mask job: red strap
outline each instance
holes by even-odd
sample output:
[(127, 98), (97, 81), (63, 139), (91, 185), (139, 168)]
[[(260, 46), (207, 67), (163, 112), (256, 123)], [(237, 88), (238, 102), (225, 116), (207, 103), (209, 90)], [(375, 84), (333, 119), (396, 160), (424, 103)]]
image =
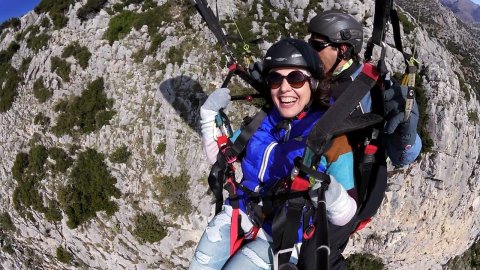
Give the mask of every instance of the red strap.
[(369, 77), (373, 80), (377, 81), (380, 75), (375, 66), (374, 66), (370, 63), (364, 63), (362, 70), (362, 73)]
[(229, 72), (234, 71), (237, 69), (237, 65), (238, 64), (234, 63), (228, 67), (229, 71)]
[(374, 145), (368, 144), (365, 148), (364, 153), (368, 155), (372, 155), (376, 153), (378, 147)]
[(302, 178), (296, 175), (293, 181), (291, 186), (291, 190), (298, 191), (303, 191), (308, 190), (308, 189), (310, 186), (310, 182), (305, 179)]
[(230, 239), (230, 256), (232, 256), (240, 247), (244, 239), (244, 237), (239, 237), (239, 232), (240, 220), (239, 209), (237, 208), (232, 210), (232, 216), (231, 220)]
[(228, 141), (228, 137), (226, 135), (222, 135), (217, 138), (217, 145), (220, 149), (221, 148), (226, 145), (227, 145)]
[(368, 219), (363, 220), (358, 224), (356, 228), (352, 234), (353, 234), (361, 230), (366, 227), (366, 225), (372, 221), (372, 218), (368, 218)]

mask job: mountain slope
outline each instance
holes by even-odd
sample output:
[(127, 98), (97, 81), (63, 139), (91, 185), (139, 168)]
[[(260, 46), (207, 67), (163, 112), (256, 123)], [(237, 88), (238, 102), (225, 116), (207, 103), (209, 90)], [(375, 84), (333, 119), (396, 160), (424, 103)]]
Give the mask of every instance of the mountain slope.
[[(1, 28), (0, 39), (0, 132), (2, 155), (0, 162), (0, 203), (5, 206), (0, 214), (1, 264), (4, 269), (185, 269), (212, 210), (206, 179), (209, 169), (201, 148), (198, 110), (208, 94), (223, 81), (225, 71), (223, 58), (213, 36), (187, 1), (44, 1), (36, 10)], [(470, 50), (475, 44), (470, 31), (434, 0), (422, 12), (432, 11), (431, 20), (415, 21), (415, 2), (398, 1), (405, 10), (403, 25), (412, 24), (412, 28), (404, 37), (405, 48), (410, 51), (415, 47), (417, 56), (424, 66), (421, 89), (428, 102), (424, 104), (428, 118), (426, 125), (434, 144), (431, 150), (408, 168), (391, 171), (386, 198), (373, 223), (352, 238), (346, 253), (368, 252), (382, 259), (387, 269), (440, 269), (451, 258), (465, 251), (479, 235), (480, 207), (478, 104), (476, 86), (476, 70), (473, 64), (479, 58)], [(373, 1), (223, 1), (218, 12), (223, 24), (233, 36), (237, 25), (246, 41), (262, 36), (266, 41), (257, 48), (251, 45), (253, 52), (259, 55), (281, 35), (307, 36), (305, 24), (318, 10), (345, 9), (363, 22), (368, 38), (373, 22)], [(387, 64), (393, 72), (403, 72), (403, 58), (393, 47), (391, 32), (387, 36)], [(235, 124), (257, 108), (239, 101), (228, 113)], [(235, 80), (231, 85), (232, 92), (251, 91)], [(466, 53), (445, 48), (450, 44), (465, 44)], [(242, 60), (242, 41), (238, 39), (236, 52)]]

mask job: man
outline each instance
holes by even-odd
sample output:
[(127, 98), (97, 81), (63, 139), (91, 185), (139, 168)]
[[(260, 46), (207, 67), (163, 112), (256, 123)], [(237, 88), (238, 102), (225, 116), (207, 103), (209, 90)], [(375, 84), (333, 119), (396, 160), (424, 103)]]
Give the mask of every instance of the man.
[[(379, 165), (372, 171), (368, 178), (378, 182), (386, 183), (386, 176), (385, 156), (381, 153), (385, 151), (394, 165), (400, 167), (411, 163), (416, 159), (420, 152), (422, 144), (416, 130), (418, 122), (418, 108), (415, 102), (409, 118), (404, 119), (406, 89), (397, 85), (393, 87), (386, 81), (385, 90), (375, 87), (364, 97), (357, 108), (353, 111), (351, 115), (373, 112), (385, 116), (386, 123), (376, 127), (379, 131), (377, 136), (370, 129), (370, 134), (364, 131), (354, 132), (349, 135), (350, 145), (362, 145), (365, 141), (376, 140), (380, 141), (379, 145), (380, 153), (376, 158)], [(337, 99), (352, 82), (360, 72), (363, 65), (359, 56), (363, 42), (363, 29), (359, 22), (349, 14), (339, 11), (327, 11), (317, 15), (309, 21), (308, 29), (311, 35), (309, 42), (316, 50), (324, 65), (325, 75), (330, 77), (329, 86), (333, 99)], [(360, 218), (341, 227), (329, 224), (329, 232), (331, 253), (330, 260), (331, 269), (342, 269), (346, 268), (345, 260), (341, 254), (346, 246), (351, 233), (362, 219)], [(379, 204), (383, 198), (383, 189), (381, 194), (372, 194), (369, 200), (376, 195)], [(305, 265), (309, 264), (308, 258), (304, 258)], [(377, 205), (369, 215), (375, 214)], [(359, 195), (359, 205), (363, 200)], [(315, 247), (305, 247), (309, 251)], [(312, 254), (308, 251), (303, 254)], [(363, 153), (361, 149), (360, 157)]]
[[(324, 64), (324, 69), (331, 78), (331, 94), (334, 98), (338, 98), (359, 72), (362, 66), (358, 55), (362, 49), (363, 39), (363, 29), (359, 22), (349, 14), (339, 11), (327, 11), (315, 16), (309, 23), (308, 29), (311, 34), (309, 42), (317, 51), (319, 56)], [(387, 153), (393, 164), (398, 167), (410, 164), (416, 159), (420, 152), (422, 144), (416, 130), (418, 122), (418, 108), (415, 103), (410, 117), (404, 122), (404, 114), (406, 90), (396, 86), (383, 92), (385, 113), (387, 123), (384, 130)], [(359, 109), (364, 113), (371, 111), (373, 106), (377, 106), (372, 98), (366, 97), (362, 101)]]

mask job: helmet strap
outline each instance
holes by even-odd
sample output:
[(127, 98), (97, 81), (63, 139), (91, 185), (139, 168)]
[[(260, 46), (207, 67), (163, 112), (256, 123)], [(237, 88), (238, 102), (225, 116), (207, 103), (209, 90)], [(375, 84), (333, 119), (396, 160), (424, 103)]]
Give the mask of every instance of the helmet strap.
[(336, 62), (334, 64), (326, 74), (333, 75), (339, 64), (343, 59), (344, 54), (342, 52), (340, 47), (338, 46), (336, 46), (337, 51), (337, 55)]

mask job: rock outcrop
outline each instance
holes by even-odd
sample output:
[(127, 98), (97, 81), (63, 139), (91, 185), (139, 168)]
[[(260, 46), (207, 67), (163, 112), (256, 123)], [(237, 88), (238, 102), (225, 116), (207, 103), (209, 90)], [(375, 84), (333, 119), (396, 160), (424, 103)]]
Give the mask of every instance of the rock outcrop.
[[(0, 253), (0, 264), (5, 269), (73, 269), (81, 267), (92, 269), (187, 269), (195, 247), (213, 211), (206, 180), (210, 166), (204, 157), (199, 132), (199, 107), (211, 91), (222, 82), (224, 71), (214, 38), (197, 14), (183, 18), (189, 3), (175, 3), (168, 11), (175, 20), (164, 23), (157, 29), (162, 41), (157, 49), (139, 61), (134, 59), (141, 50), (149, 50), (154, 41), (147, 25), (133, 30), (111, 44), (104, 36), (115, 13), (113, 7), (121, 2), (111, 0), (93, 17), (83, 22), (75, 14), (86, 1), (74, 3), (67, 11), (68, 24), (60, 29), (40, 28), (51, 36), (47, 44), (37, 52), (28, 47), (26, 40), (17, 40), (20, 47), (11, 60), (11, 65), (19, 70), (24, 59), (31, 57), (31, 61), (18, 86), (16, 99), (9, 110), (0, 114), (0, 137), (2, 158), (0, 162), (0, 203), (11, 218), (16, 230), (8, 237), (10, 251)], [(413, 47), (424, 68), (422, 83), (426, 98), (427, 130), (434, 144), (430, 152), (424, 154), (412, 165), (399, 169), (390, 166), (388, 189), (378, 214), (367, 228), (353, 236), (345, 254), (367, 252), (381, 258), (388, 269), (440, 269), (451, 258), (464, 252), (480, 235), (480, 209), (479, 100), (471, 85), (461, 86), (460, 62), (421, 24), (406, 13), (407, 17), (415, 26), (415, 30), (404, 36), (404, 46), (411, 52)], [(105, 160), (122, 196), (115, 200), (119, 209), (111, 217), (100, 211), (95, 218), (75, 229), (68, 228), (66, 214), (60, 222), (48, 222), (43, 214), (33, 211), (32, 219), (20, 215), (14, 208), (12, 196), (17, 183), (11, 172), (18, 152), (28, 152), (33, 144), (69, 149), (75, 146), (81, 149), (92, 148), (107, 156), (122, 144), (127, 145), (131, 155), (128, 162), (119, 164)], [(80, 95), (88, 83), (99, 77), (104, 77), (106, 97), (113, 99), (114, 117), (98, 130), (90, 133), (58, 136), (51, 129), (60, 113), (52, 110), (58, 101)], [(192, 206), (192, 212), (178, 214), (168, 211), (168, 205), (158, 187), (159, 176), (175, 177), (183, 173), (189, 176), (187, 197)], [(62, 54), (63, 49), (74, 41), (88, 48), (92, 55), (84, 70), (73, 56), (65, 59), (72, 66), (68, 83), (51, 70), (51, 58)], [(134, 218), (137, 213), (154, 212), (162, 224), (167, 224), (167, 236), (158, 242), (150, 243), (139, 240), (135, 235)], [(373, 0), (349, 1), (339, 0), (318, 2), (318, 9), (345, 9), (365, 24), (366, 37), (370, 36), (373, 20)], [(316, 1), (269, 1), (275, 9), (288, 11), (302, 24), (315, 15)], [(0, 50), (6, 50), (19, 33), (34, 25), (39, 25), (49, 15), (32, 12), (21, 18), (21, 28), (16, 31), (8, 27), (1, 33)], [(266, 7), (257, 1), (229, 1), (222, 1), (222, 8), (218, 10), (220, 18), (227, 20), (247, 6), (253, 14), (266, 14)], [(67, 183), (68, 173), (58, 176), (46, 175), (42, 181), (41, 190), (44, 200), (56, 198), (57, 188)], [(387, 65), (394, 72), (403, 72), (403, 57), (394, 48), (393, 38), (390, 33), (387, 37)], [(33, 83), (42, 76), (53, 94), (46, 103), (39, 103), (33, 93)], [(65, 247), (73, 256), (72, 265), (60, 263), (56, 254), (57, 247)], [(229, 112), (242, 111), (246, 114), (256, 111), (254, 106), (235, 103)], [(34, 124), (34, 118), (40, 113), (52, 119), (51, 127)], [(259, 35), (268, 32), (265, 22), (254, 22)], [(123, 9), (142, 13), (142, 5), (131, 4)], [(159, 6), (167, 6), (169, 1), (153, 1)], [(173, 57), (174, 49), (181, 52), (179, 58)], [(232, 120), (238, 122), (243, 116), (234, 115)], [(161, 144), (164, 151), (156, 151)]]

